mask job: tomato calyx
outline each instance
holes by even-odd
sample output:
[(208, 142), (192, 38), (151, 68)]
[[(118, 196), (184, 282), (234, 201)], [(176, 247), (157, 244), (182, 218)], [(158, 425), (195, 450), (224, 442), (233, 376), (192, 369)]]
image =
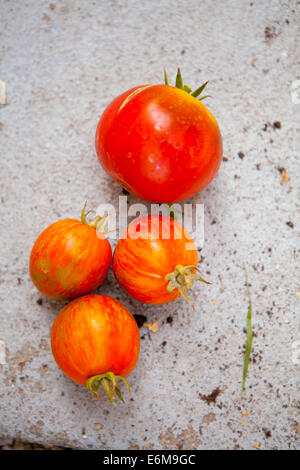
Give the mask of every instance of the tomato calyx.
[(85, 203), (81, 213), (81, 222), (84, 224), (96, 229), (97, 232), (106, 233), (105, 228), (107, 216), (103, 216), (97, 215), (95, 218), (88, 222), (86, 218), (90, 211), (86, 212), (87, 201)]
[(99, 393), (98, 391), (101, 385), (110, 402), (114, 405), (114, 400), (117, 396), (123, 403), (125, 403), (120, 389), (117, 383), (118, 380), (122, 380), (126, 385), (129, 393), (130, 391), (130, 387), (126, 379), (122, 376), (116, 375), (113, 372), (109, 371), (108, 372), (88, 378), (86, 385), (87, 389), (92, 392), (93, 398), (99, 398)]
[[(188, 294), (188, 289), (192, 287), (194, 281), (199, 281), (203, 282), (207, 284), (212, 284), (203, 278), (200, 271), (197, 267), (192, 265), (188, 266), (177, 265), (172, 273), (167, 274), (165, 277), (166, 282), (168, 282), (167, 289), (168, 292), (171, 293), (177, 288), (181, 295), (188, 303), (194, 305)], [(194, 273), (195, 270), (199, 272), (200, 274)]]
[[(184, 84), (180, 68), (178, 67), (177, 71), (176, 80), (175, 84), (176, 88), (180, 89), (186, 92), (200, 101), (208, 97), (212, 97), (210, 95), (206, 95), (199, 98), (198, 98), (201, 94), (205, 88), (209, 81), (207, 81), (195, 90), (193, 92), (192, 90), (189, 86)], [(169, 85), (168, 78), (166, 70), (164, 70), (164, 77), (165, 85)]]

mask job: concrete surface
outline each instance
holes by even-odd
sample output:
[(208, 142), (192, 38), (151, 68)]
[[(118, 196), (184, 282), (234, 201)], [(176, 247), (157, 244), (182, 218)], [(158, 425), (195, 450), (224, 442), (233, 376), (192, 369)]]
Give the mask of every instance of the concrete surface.
[[(1, 386), (0, 435), (3, 440), (15, 438), (48, 446), (107, 449), (147, 448), (220, 449), (299, 449), (299, 340), (299, 283), (296, 265), (299, 258), (299, 127), (300, 105), (294, 81), (299, 79), (299, 41), (299, 2), (184, 0), (180, 2), (164, 1), (31, 1), (21, 2), (0, 0), (0, 37), (1, 57), (0, 80), (6, 82), (7, 104), (0, 109), (1, 197)], [(56, 366), (49, 350), (49, 334), (52, 322), (64, 303), (47, 300), (35, 289), (28, 275), (28, 257), (34, 241), (42, 229), (59, 218), (78, 217), (85, 199), (95, 209), (100, 202), (112, 202), (117, 206), (120, 188), (106, 176), (98, 163), (94, 149), (94, 133), (98, 118), (113, 97), (136, 84), (162, 82), (163, 65), (173, 78), (180, 64), (186, 83), (195, 87), (209, 78), (209, 93), (214, 97), (206, 102), (219, 121), (224, 140), (224, 160), (217, 178), (199, 196), (205, 207), (205, 243), (201, 252), (202, 270), (214, 285), (194, 287), (193, 292), (197, 298), (195, 311), (180, 300), (161, 308), (145, 306), (131, 299), (118, 287), (111, 272), (99, 292), (116, 296), (136, 314), (145, 315), (148, 322), (158, 321), (159, 331), (155, 333), (141, 327), (141, 355), (137, 368), (129, 377), (133, 392), (126, 405), (112, 408), (106, 400), (92, 401), (84, 388), (71, 382)], [(241, 395), (241, 384), (247, 303), (243, 262), (248, 265), (253, 301), (253, 351), (245, 392)], [(281, 168), (285, 168), (291, 179), (281, 185)]]

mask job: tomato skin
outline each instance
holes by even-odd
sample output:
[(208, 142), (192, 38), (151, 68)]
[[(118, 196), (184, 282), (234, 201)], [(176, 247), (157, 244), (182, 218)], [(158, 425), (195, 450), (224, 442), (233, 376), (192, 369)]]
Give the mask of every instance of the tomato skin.
[(87, 379), (95, 375), (110, 371), (117, 375), (126, 376), (134, 369), (139, 356), (140, 344), (139, 329), (133, 316), (123, 304), (114, 298), (104, 295), (95, 295), (91, 294), (76, 299), (63, 308), (55, 319), (51, 332), (51, 346), (53, 355), (58, 365), (68, 377), (79, 384), (86, 385)]
[(201, 102), (184, 91), (172, 86), (162, 85), (144, 85), (131, 89), (119, 96), (106, 108), (99, 121), (96, 133), (96, 150), (100, 163), (109, 175), (131, 193), (143, 199), (155, 202), (172, 202), (182, 200), (194, 195), (207, 186), (218, 171), (222, 158), (222, 138), (217, 122), (212, 114)]
[[(181, 295), (177, 289), (171, 293), (167, 292), (167, 282), (164, 277), (173, 271), (177, 265), (189, 266), (191, 265), (196, 266), (198, 261), (198, 255), (196, 247), (192, 239), (188, 233), (178, 222), (165, 216), (159, 215), (142, 217), (134, 221), (128, 228), (126, 234), (127, 238), (121, 238), (118, 243), (114, 251), (112, 265), (115, 276), (122, 288), (134, 298), (147, 304), (163, 304), (174, 300)], [(135, 232), (138, 227), (138, 232), (143, 236), (151, 233), (158, 233), (162, 234), (164, 229), (170, 224), (170, 239), (163, 239), (161, 236), (157, 239), (145, 238), (134, 239), (130, 234)], [(184, 233), (181, 239), (176, 239), (176, 234)], [(186, 247), (187, 242), (192, 249), (187, 250)]]
[(107, 275), (111, 263), (112, 253), (110, 244), (104, 236), (98, 237), (95, 228), (88, 226), (75, 219), (63, 219), (52, 224), (41, 233), (34, 244), (30, 257), (30, 275), (36, 287), (44, 294), (54, 299), (63, 300), (71, 299), (90, 292), (98, 287), (103, 281)]

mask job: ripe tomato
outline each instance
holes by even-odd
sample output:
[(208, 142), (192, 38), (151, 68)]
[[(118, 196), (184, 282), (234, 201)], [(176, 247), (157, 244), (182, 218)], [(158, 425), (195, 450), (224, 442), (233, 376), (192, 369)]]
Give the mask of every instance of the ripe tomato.
[(117, 396), (123, 401), (120, 390), (116, 383), (118, 379), (124, 380), (128, 387), (127, 381), (123, 378), (133, 370), (138, 360), (140, 345), (139, 331), (135, 320), (129, 311), (122, 303), (111, 297), (104, 295), (87, 295), (76, 299), (63, 308), (54, 321), (51, 332), (51, 345), (53, 355), (58, 365), (69, 378), (78, 383), (86, 386), (96, 397), (99, 386), (102, 385), (111, 402)]
[(165, 85), (144, 85), (130, 89), (112, 101), (101, 116), (96, 133), (96, 151), (100, 162), (107, 173), (124, 188), (138, 197), (155, 202), (174, 202), (193, 196), (207, 186), (217, 173), (222, 157), (222, 139), (217, 122), (213, 115), (197, 98), (206, 84), (191, 94), (189, 87), (183, 85), (180, 70), (177, 76), (176, 87)]
[(110, 243), (96, 227), (103, 221), (98, 215), (90, 224), (85, 220), (85, 207), (82, 212), (82, 221), (74, 219), (66, 219), (55, 222), (43, 231), (39, 236), (33, 246), (30, 257), (30, 275), (36, 287), (44, 294), (55, 299), (71, 299), (90, 292), (98, 287), (103, 281), (107, 275), (111, 262), (112, 253)]
[(141, 217), (130, 224), (125, 235), (119, 240), (113, 255), (113, 271), (118, 282), (133, 298), (148, 304), (163, 304), (171, 301), (182, 295), (187, 301), (191, 302), (187, 291), (192, 285), (194, 280), (200, 280), (206, 282), (200, 275), (196, 274), (198, 257), (196, 246), (188, 232), (177, 221), (165, 216), (155, 215), (147, 217)]

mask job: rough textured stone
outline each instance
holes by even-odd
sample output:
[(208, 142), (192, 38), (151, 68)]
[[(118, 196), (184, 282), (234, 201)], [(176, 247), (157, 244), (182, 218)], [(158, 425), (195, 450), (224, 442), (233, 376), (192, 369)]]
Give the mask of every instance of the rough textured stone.
[[(299, 29), (299, 6), (297, 1), (213, 1), (183, 0), (179, 2), (134, 0), (98, 2), (76, 0), (11, 2), (2, 0), (0, 17), (1, 45), (0, 80), (6, 83), (6, 105), (0, 108), (1, 197), (1, 223), (0, 333), (1, 347), (0, 398), (0, 437), (48, 446), (107, 449), (148, 448), (252, 448), (255, 442), (262, 449), (299, 448), (299, 367), (297, 353), (300, 337), (298, 284), (296, 266), (299, 256), (296, 237), (299, 233), (299, 122), (300, 105), (292, 102), (292, 82), (300, 78), (297, 60)], [(94, 151), (94, 134), (99, 116), (113, 97), (136, 84), (161, 82), (164, 65), (173, 77), (179, 64), (187, 83), (194, 87), (210, 79), (208, 105), (218, 120), (224, 137), (224, 161), (216, 179), (199, 196), (205, 207), (205, 244), (200, 254), (202, 270), (213, 284), (194, 286), (195, 310), (180, 300), (159, 308), (143, 305), (131, 299), (118, 287), (111, 272), (99, 291), (117, 297), (136, 315), (144, 315), (149, 323), (159, 322), (156, 334), (141, 326), (141, 356), (137, 369), (128, 377), (133, 391), (126, 405), (112, 408), (106, 400), (92, 401), (84, 388), (71, 382), (56, 366), (49, 348), (49, 332), (55, 316), (64, 304), (46, 299), (35, 289), (28, 275), (28, 258), (33, 243), (41, 230), (59, 218), (79, 216), (84, 200), (94, 209), (101, 202), (112, 202), (117, 206), (122, 191), (101, 169)], [(246, 317), (248, 304), (243, 263), (247, 263), (253, 300), (253, 327), (255, 334), (245, 393), (241, 394), (241, 384)], [(214, 402), (205, 400), (216, 390), (222, 390)], [(281, 168), (291, 177), (281, 186)], [(129, 196), (129, 204), (137, 201)]]

